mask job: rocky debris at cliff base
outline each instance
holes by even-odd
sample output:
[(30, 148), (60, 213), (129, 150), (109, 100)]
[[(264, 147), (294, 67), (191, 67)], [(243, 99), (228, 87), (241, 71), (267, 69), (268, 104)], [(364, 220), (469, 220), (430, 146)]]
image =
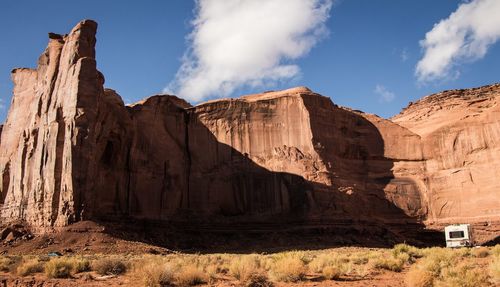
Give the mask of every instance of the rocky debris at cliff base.
[(163, 247), (144, 243), (140, 241), (125, 239), (104, 232), (105, 228), (102, 224), (90, 221), (82, 221), (65, 227), (41, 234), (33, 235), (29, 233), (7, 244), (0, 245), (0, 253), (12, 255), (35, 254), (41, 255), (56, 254), (68, 255), (85, 254), (104, 254), (123, 253), (144, 254), (148, 253), (155, 254), (168, 254), (172, 252), (168, 249)]
[(0, 236), (0, 241), (1, 239), (3, 245), (9, 245), (13, 244), (17, 241), (24, 240), (29, 240), (33, 239), (33, 235), (30, 231), (24, 224), (18, 223), (14, 223), (1, 227)]
[[(376, 247), (391, 247), (397, 243), (406, 242), (419, 246), (437, 246), (442, 245), (442, 233), (433, 231), (423, 231), (413, 230), (416, 226), (395, 226), (389, 231), (386, 226), (379, 226), (356, 224), (346, 225), (319, 225), (315, 227), (291, 225), (269, 226), (263, 224), (213, 225), (202, 226), (193, 224), (186, 228), (186, 224), (159, 224), (155, 222), (140, 221), (116, 222), (100, 222), (82, 221), (49, 233), (37, 234), (32, 240), (20, 240), (8, 245), (0, 246), (0, 253), (12, 255), (21, 254), (36, 254), (45, 255), (55, 252), (65, 255), (94, 254), (115, 254), (119, 253), (142, 254), (168, 254), (180, 251), (189, 252), (207, 252), (214, 253), (237, 252), (274, 252), (286, 250), (305, 249), (320, 249), (345, 246)], [(420, 238), (421, 241), (408, 241), (408, 238)]]

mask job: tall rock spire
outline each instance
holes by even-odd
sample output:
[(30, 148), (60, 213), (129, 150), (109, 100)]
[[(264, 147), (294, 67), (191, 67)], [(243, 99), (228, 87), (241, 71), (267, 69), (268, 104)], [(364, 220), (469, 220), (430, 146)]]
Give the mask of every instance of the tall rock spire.
[(90, 128), (89, 124), (96, 115), (95, 107), (99, 97), (103, 92), (103, 78), (96, 69), (95, 54), (95, 36), (97, 25), (94, 21), (87, 20), (80, 22), (67, 36), (50, 33), (48, 46), (39, 58), (37, 69), (16, 69), (11, 72), (14, 85), (12, 104), (2, 132), (3, 138), (0, 144), (0, 153), (1, 191), (3, 202), (1, 216), (5, 218), (18, 218), (26, 220), (36, 226), (52, 226), (65, 225), (76, 219), (77, 209), (74, 199), (79, 187), (74, 185), (73, 177), (75, 173), (75, 168), (80, 169), (81, 151), (74, 147), (84, 139)]

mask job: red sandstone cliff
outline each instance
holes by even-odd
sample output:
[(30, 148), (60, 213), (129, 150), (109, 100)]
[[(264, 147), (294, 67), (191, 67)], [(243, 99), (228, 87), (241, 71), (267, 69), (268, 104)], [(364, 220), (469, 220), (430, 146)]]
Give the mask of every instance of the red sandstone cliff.
[(500, 91), (499, 85), (476, 89), (446, 92), (424, 98), (390, 120), (336, 106), (331, 100), (302, 87), (230, 99), (215, 100), (195, 106), (173, 96), (154, 96), (127, 107), (115, 91), (103, 88), (104, 78), (96, 68), (94, 46), (97, 23), (87, 20), (79, 23), (67, 36), (51, 34), (48, 47), (40, 58), (37, 69), (17, 69), (11, 74), (15, 85), (11, 107), (1, 134), (0, 151), (2, 220), (22, 219), (36, 227), (62, 226), (81, 219), (130, 217), (158, 220), (185, 220), (219, 222), (269, 221), (334, 222), (353, 220), (386, 224), (445, 221), (454, 222), (498, 221), (500, 215), (498, 189), (495, 177), (500, 171), (498, 140), (500, 135), (497, 101)]
[(424, 166), (425, 192), (428, 202), (429, 213), (427, 217), (429, 222), (455, 222), (498, 221), (500, 217), (500, 183), (497, 179), (500, 174), (500, 109), (499, 105), (500, 97), (500, 84), (472, 89), (447, 91), (426, 97), (412, 104), (391, 120), (407, 128), (420, 136)]

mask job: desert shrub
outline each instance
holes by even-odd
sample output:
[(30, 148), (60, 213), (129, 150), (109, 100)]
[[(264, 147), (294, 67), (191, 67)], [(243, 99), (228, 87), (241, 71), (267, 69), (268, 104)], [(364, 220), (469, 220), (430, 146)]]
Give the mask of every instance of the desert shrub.
[(333, 256), (325, 254), (318, 254), (308, 265), (308, 266), (312, 272), (318, 273), (322, 272), (322, 271), (324, 267), (329, 265), (333, 259)]
[(398, 272), (402, 271), (404, 265), (404, 261), (392, 257), (389, 257), (385, 258), (381, 258), (375, 261), (374, 263), (374, 267), (378, 269), (383, 269)]
[(491, 248), (491, 254), (495, 256), (500, 256), (500, 244), (499, 244), (495, 245), (495, 246)]
[(273, 266), (275, 261), (277, 261), (270, 256), (265, 256), (260, 259), (260, 264), (262, 269), (266, 271), (267, 271), (271, 270)]
[(434, 277), (440, 276), (442, 270), (449, 267), (454, 266), (457, 262), (457, 260), (461, 255), (449, 249), (439, 248), (431, 248), (427, 250), (433, 250), (433, 252), (426, 251), (426, 256), (418, 262), (418, 266), (423, 270), (427, 271), (433, 274)]
[(31, 275), (35, 273), (38, 273), (43, 272), (44, 268), (44, 264), (37, 259), (28, 259), (20, 263), (16, 270), (16, 273), (21, 276), (26, 276)]
[(412, 261), (416, 258), (419, 258), (423, 256), (423, 252), (419, 249), (415, 247), (405, 244), (398, 244), (393, 247), (392, 252), (393, 257), (398, 257), (402, 255), (400, 254), (405, 254), (409, 255), (411, 261)]
[(207, 282), (207, 279), (203, 271), (194, 265), (188, 265), (183, 267), (179, 270), (175, 276), (176, 281), (178, 285), (183, 286), (192, 286), (205, 283)]
[(350, 256), (350, 260), (353, 264), (360, 265), (368, 264), (370, 257), (369, 253), (363, 253), (359, 252)]
[(267, 276), (266, 274), (261, 272), (257, 272), (257, 273), (252, 274), (244, 284), (245, 287), (272, 287), (273, 283), (269, 281)]
[(344, 272), (337, 267), (335, 266), (327, 266), (323, 268), (322, 273), (323, 277), (330, 280), (334, 280), (340, 278), (340, 276), (344, 275)]
[(460, 257), (464, 258), (471, 257), (473, 256), (472, 251), (472, 249), (468, 247), (463, 247), (459, 248), (455, 248), (449, 252), (453, 253), (454, 257), (458, 258)]
[[(491, 263), (489, 269), (492, 280), (495, 284), (500, 284), (500, 256), (496, 257), (495, 257)], [(498, 244), (497, 246), (499, 246)]]
[(229, 274), (234, 277), (241, 282), (245, 282), (250, 279), (251, 275), (257, 272), (260, 267), (260, 263), (258, 257), (254, 255), (247, 255), (245, 256), (236, 257), (231, 261), (229, 269)]
[(351, 270), (350, 270), (349, 274), (353, 274), (352, 275), (360, 278), (364, 278), (368, 275), (369, 275), (371, 270), (371, 266), (367, 264), (365, 265), (357, 265)]
[(276, 261), (283, 259), (292, 258), (296, 258), (303, 262), (305, 264), (307, 264), (312, 261), (313, 257), (310, 253), (303, 251), (299, 251), (293, 250), (295, 251), (290, 251), (278, 253), (272, 255), (272, 259)]
[(405, 281), (407, 286), (410, 287), (431, 287), (433, 286), (434, 276), (431, 272), (424, 270), (423, 270), (417, 266), (413, 266), (409, 271), (406, 276)]
[(392, 256), (380, 257), (373, 262), (375, 268), (388, 270), (396, 272), (401, 272), (405, 264), (405, 263), (410, 262), (409, 261), (411, 257), (406, 253), (400, 253), (395, 257), (393, 254)]
[(217, 275), (221, 270), (218, 264), (213, 264), (215, 265), (210, 265), (205, 267), (204, 270), (205, 273), (208, 278), (208, 282), (210, 285), (216, 281), (217, 277)]
[(121, 259), (117, 258), (102, 258), (92, 262), (92, 270), (96, 271), (98, 274), (103, 275), (117, 275), (125, 273), (127, 271), (127, 267), (125, 263)]
[(275, 281), (284, 282), (295, 282), (300, 281), (304, 279), (307, 271), (307, 268), (303, 261), (298, 257), (292, 256), (285, 256), (275, 261), (271, 268), (270, 272), (272, 277)]
[(342, 256), (335, 254), (331, 253), (329, 254), (320, 254), (317, 256), (310, 262), (309, 267), (312, 271), (317, 273), (321, 273), (323, 277), (330, 280), (337, 279), (341, 276), (351, 271), (351, 266), (349, 257)]
[(470, 265), (458, 264), (463, 260), (458, 260), (466, 254), (463, 250), (455, 250), (440, 248), (431, 248), (432, 252), (426, 250), (426, 256), (410, 269), (406, 279), (408, 286), (424, 286), (447, 287), (457, 286), (461, 287), (478, 286), (488, 286), (489, 282), (488, 274), (481, 269)]
[(73, 272), (73, 263), (70, 258), (63, 257), (59, 257), (61, 258), (56, 258), (52, 259), (45, 264), (45, 268), (44, 268), (46, 276), (49, 278), (67, 278), (71, 277), (71, 273)]
[(339, 255), (334, 253), (327, 253), (325, 254), (320, 254), (315, 257), (308, 265), (310, 269), (314, 272), (321, 273), (324, 268), (328, 266), (334, 266), (338, 269), (347, 273), (350, 260), (348, 257)]
[(472, 266), (466, 265), (459, 266), (449, 267), (443, 270), (439, 280), (435, 281), (435, 287), (475, 287), (490, 286), (489, 281), (488, 275), (480, 269)]
[(484, 258), (489, 256), (490, 254), (489, 249), (486, 247), (480, 247), (478, 248), (474, 248), (472, 252), (472, 255), (477, 258)]
[(11, 266), (14, 262), (15, 261), (11, 258), (4, 256), (0, 256), (0, 271), (7, 272), (9, 271)]
[(90, 271), (91, 269), (91, 265), (89, 260), (85, 258), (81, 257), (75, 257), (77, 258), (72, 258), (71, 262), (73, 266), (73, 269), (74, 273), (78, 273)]
[(168, 264), (162, 264), (159, 262), (150, 262), (140, 267), (139, 272), (138, 272), (142, 279), (144, 286), (149, 287), (157, 287), (168, 286), (173, 285), (174, 277), (173, 267)]

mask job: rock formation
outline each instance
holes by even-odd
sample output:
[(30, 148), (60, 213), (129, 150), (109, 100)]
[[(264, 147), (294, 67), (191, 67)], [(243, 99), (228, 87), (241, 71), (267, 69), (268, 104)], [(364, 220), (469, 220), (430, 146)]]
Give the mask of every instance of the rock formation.
[(15, 69), (11, 74), (15, 85), (11, 107), (1, 134), (0, 150), (1, 216), (4, 221), (23, 220), (40, 229), (67, 225), (78, 220), (101, 218), (133, 218), (155, 220), (206, 222), (212, 223), (259, 222), (339, 223), (354, 220), (388, 225), (410, 223), (499, 221), (499, 186), (494, 177), (500, 173), (499, 148), (500, 132), (497, 99), (500, 94), (500, 85), (469, 90), (451, 91), (427, 97), (413, 104), (391, 120), (337, 106), (331, 100), (304, 87), (246, 96), (236, 99), (219, 99), (194, 106), (174, 96), (158, 95), (126, 107), (116, 91), (104, 88), (104, 77), (96, 68), (94, 45), (97, 23), (87, 20), (81, 22), (67, 35), (49, 34), (49, 45), (40, 58), (36, 69)]
[(496, 221), (500, 220), (500, 182), (496, 180), (500, 173), (500, 99), (500, 84), (471, 89), (448, 91), (425, 97), (417, 102), (413, 103), (392, 119), (396, 123), (409, 129), (420, 137), (424, 165), (427, 205), (429, 211), (427, 217), (428, 222), (451, 223), (455, 222)]

